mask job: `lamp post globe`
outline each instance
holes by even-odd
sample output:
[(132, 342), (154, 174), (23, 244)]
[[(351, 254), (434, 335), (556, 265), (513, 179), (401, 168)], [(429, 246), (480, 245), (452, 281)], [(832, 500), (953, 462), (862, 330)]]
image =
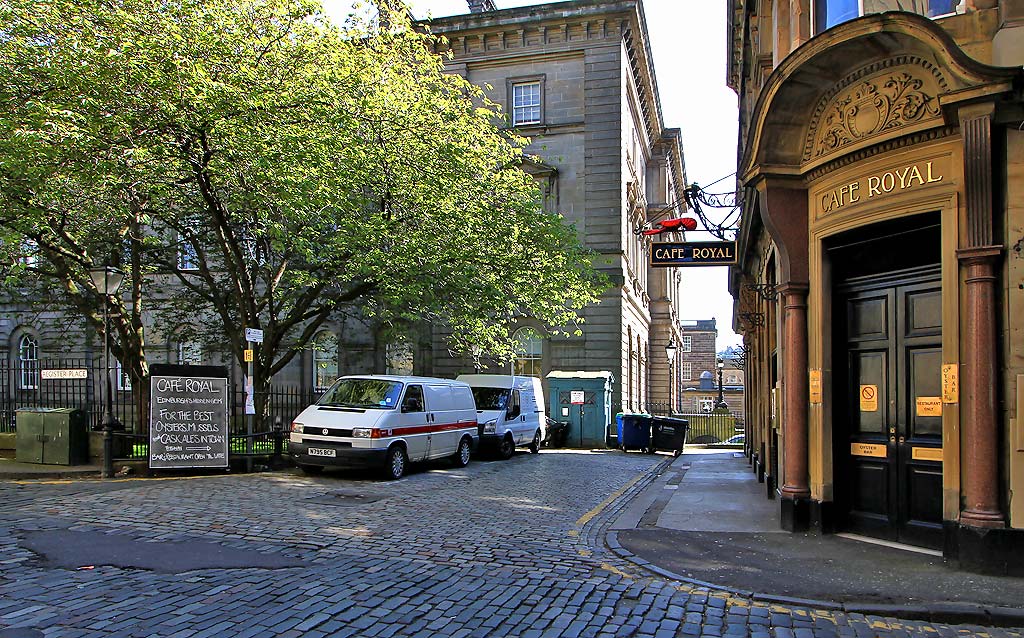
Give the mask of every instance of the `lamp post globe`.
[(89, 276), (98, 294), (102, 297), (103, 309), (104, 357), (104, 367), (105, 377), (101, 385), (101, 397), (104, 407), (102, 419), (103, 443), (103, 457), (102, 478), (109, 478), (113, 476), (113, 432), (118, 424), (113, 414), (112, 403), (112, 386), (110, 378), (109, 315), (109, 297), (117, 292), (123, 280), (124, 275), (119, 269), (109, 266), (90, 268)]

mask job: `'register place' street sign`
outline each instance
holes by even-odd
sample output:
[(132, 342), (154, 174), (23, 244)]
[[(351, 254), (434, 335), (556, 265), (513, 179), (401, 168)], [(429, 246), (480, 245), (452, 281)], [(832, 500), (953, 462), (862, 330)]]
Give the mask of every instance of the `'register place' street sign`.
[(707, 242), (655, 243), (652, 247), (650, 263), (651, 267), (701, 266), (716, 266), (731, 265), (737, 263), (736, 248), (736, 241), (716, 241)]

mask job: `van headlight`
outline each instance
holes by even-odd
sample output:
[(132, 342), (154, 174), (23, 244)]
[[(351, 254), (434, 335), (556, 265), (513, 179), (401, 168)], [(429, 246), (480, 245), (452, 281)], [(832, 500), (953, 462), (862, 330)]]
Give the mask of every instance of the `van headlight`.
[(496, 430), (497, 419), (493, 419), (484, 423), (483, 428), (483, 433), (488, 434), (494, 434)]
[(303, 433), (303, 424), (297, 421), (291, 423), (290, 430), (291, 432), (300, 434)]
[(355, 438), (372, 438), (372, 428), (354, 428), (352, 431), (352, 436)]

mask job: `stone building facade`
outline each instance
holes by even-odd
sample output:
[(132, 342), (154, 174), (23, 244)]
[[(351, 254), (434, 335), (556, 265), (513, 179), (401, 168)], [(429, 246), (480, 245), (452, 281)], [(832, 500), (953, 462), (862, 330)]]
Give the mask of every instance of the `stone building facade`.
[(1024, 98), (1024, 2), (1017, 0), (930, 1), (912, 4), (916, 13), (889, 10), (895, 3), (860, 3), (843, 0), (729, 0), (731, 57), (727, 81), (741, 97), (738, 177), (743, 203), (737, 265), (730, 271), (737, 330), (745, 336), (748, 454), (770, 497), (778, 498), (784, 529), (853, 532), (941, 550), (951, 565), (999, 573), (1022, 573), (1024, 552), (1024, 455), (1021, 413), (1024, 403), (1024, 254)]
[[(670, 380), (665, 348), (671, 339), (680, 342), (679, 305), (682, 280), (679, 270), (650, 268), (651, 239), (638, 234), (651, 217), (682, 214), (685, 172), (679, 131), (664, 124), (641, 1), (578, 0), (571, 2), (489, 11), (479, 6), (470, 14), (431, 20), (426, 26), (434, 33), (446, 36), (451, 57), (448, 68), (487, 90), (489, 98), (502, 105), (512, 127), (532, 140), (527, 150), (540, 160), (526, 169), (537, 177), (552, 209), (574, 224), (586, 246), (598, 253), (594, 262), (614, 283), (598, 304), (583, 310), (582, 336), (549, 337), (543, 327), (523, 316), (516, 327), (527, 361), (515, 361), (513, 369), (545, 377), (553, 371), (608, 371), (614, 376), (613, 411), (638, 411), (651, 402), (669, 403)], [(448, 376), (473, 370), (473, 360), (446, 357), (438, 334), (433, 349), (433, 374)], [(489, 370), (502, 369), (493, 361), (478, 362)]]

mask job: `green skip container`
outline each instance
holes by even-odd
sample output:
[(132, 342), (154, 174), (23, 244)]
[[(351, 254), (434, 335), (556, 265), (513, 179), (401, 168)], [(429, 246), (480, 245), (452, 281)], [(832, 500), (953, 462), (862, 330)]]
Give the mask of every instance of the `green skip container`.
[(16, 410), (16, 461), (21, 462), (41, 464), (72, 465), (82, 464), (88, 461), (89, 445), (87, 424), (85, 414), (82, 410), (67, 408), (24, 408)]

